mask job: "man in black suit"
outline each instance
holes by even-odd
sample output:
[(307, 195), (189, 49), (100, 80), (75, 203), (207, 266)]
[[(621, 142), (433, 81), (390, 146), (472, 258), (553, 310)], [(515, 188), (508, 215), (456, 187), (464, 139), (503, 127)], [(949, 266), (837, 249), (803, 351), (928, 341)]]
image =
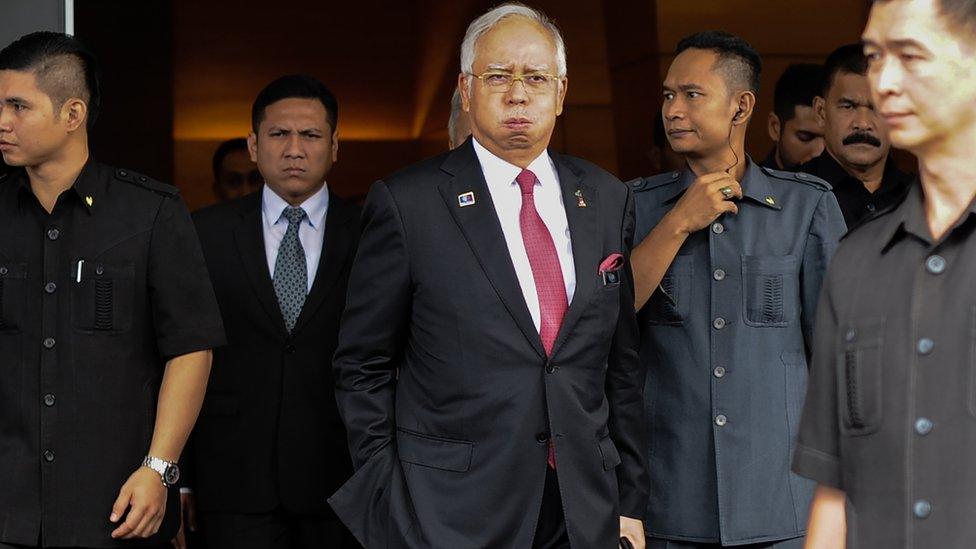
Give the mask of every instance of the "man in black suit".
[(557, 28), (542, 14), (520, 5), (502, 5), (471, 23), (463, 43), (458, 84), (474, 136), (457, 149), (410, 167), (372, 186), (365, 206), (361, 244), (354, 264), (335, 364), (338, 404), (347, 428), (356, 474), (329, 501), (365, 547), (501, 548), (554, 547), (614, 548), (622, 534), (642, 549), (647, 480), (643, 458), (642, 373), (639, 365), (631, 276), (626, 265), (634, 224), (630, 189), (590, 162), (546, 151), (567, 87), (565, 53)]
[(333, 395), (334, 380), (329, 365), (334, 352), (348, 275), (358, 240), (358, 209), (330, 192), (325, 179), (337, 155), (337, 101), (317, 79), (299, 74), (277, 79), (259, 93), (252, 110), (253, 133), (248, 138), (249, 150), (265, 181), (263, 191), (200, 211), (194, 216), (228, 334), (228, 346), (216, 350), (210, 383), (193, 441), (194, 492), (204, 519), (203, 530), (209, 549), (339, 547), (352, 541), (325, 501), (352, 471), (343, 430)]

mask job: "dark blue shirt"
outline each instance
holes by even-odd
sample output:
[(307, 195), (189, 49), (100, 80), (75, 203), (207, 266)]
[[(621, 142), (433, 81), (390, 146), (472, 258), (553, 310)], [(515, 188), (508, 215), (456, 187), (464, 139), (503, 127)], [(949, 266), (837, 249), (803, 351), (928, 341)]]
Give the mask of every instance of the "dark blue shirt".
[[(641, 359), (647, 370), (645, 409), (649, 425), (650, 495), (645, 525), (650, 536), (707, 543), (744, 544), (803, 536), (814, 483), (790, 473), (790, 462), (804, 396), (814, 312), (827, 264), (846, 228), (836, 199), (826, 183), (809, 175), (761, 168), (749, 160), (738, 215), (725, 215), (686, 240), (659, 287), (639, 313), (642, 334)], [(671, 208), (697, 176), (687, 170), (634, 181), (637, 238), (642, 240)]]

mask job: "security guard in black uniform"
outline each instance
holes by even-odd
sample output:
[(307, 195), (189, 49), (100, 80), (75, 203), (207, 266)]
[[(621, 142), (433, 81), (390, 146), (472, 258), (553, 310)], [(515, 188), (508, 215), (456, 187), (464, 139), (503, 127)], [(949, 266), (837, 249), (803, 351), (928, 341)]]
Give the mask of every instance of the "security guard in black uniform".
[(99, 105), (95, 58), (71, 36), (46, 32), (24, 36), (0, 52), (0, 153), (13, 170), (0, 181), (0, 547), (115, 547), (168, 545), (178, 526), (177, 461), (202, 403), (210, 366), (210, 349), (223, 343), (223, 327), (194, 228), (177, 189), (133, 172), (104, 166), (89, 158), (87, 135)]

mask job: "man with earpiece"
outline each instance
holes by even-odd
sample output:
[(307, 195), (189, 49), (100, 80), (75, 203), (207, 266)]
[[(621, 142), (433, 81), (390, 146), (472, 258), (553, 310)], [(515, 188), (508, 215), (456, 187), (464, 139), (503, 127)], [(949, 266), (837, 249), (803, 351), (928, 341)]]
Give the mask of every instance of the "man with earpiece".
[(753, 48), (740, 38), (721, 32), (703, 32), (681, 39), (664, 83), (662, 112), (670, 145), (686, 159), (686, 169), (632, 181), (636, 206), (636, 246), (632, 258), (641, 341), (640, 358), (647, 370), (644, 410), (649, 429), (650, 492), (645, 524), (648, 548), (710, 548), (730, 545), (753, 548), (801, 548), (814, 484), (790, 473), (790, 460), (804, 394), (814, 311), (826, 267), (846, 226), (830, 185), (810, 176), (762, 168), (744, 153), (745, 131), (756, 106), (761, 60)]

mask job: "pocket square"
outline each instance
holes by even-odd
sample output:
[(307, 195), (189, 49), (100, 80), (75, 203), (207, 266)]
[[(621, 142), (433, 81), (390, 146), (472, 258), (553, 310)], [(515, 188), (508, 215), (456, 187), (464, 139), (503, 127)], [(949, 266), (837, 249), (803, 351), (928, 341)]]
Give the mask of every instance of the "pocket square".
[(623, 255), (619, 253), (613, 253), (606, 257), (600, 264), (598, 273), (602, 275), (602, 273), (619, 270), (623, 265), (625, 260)]

